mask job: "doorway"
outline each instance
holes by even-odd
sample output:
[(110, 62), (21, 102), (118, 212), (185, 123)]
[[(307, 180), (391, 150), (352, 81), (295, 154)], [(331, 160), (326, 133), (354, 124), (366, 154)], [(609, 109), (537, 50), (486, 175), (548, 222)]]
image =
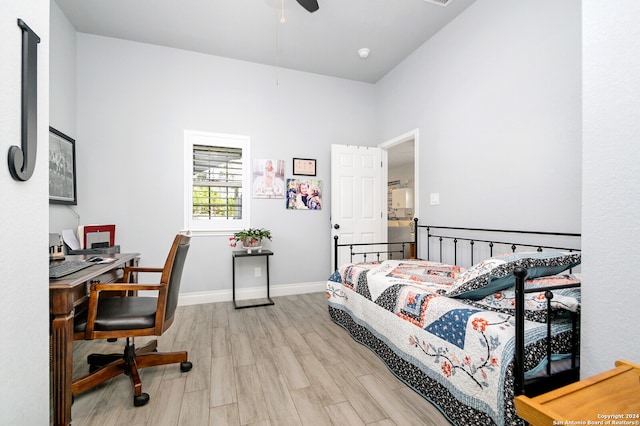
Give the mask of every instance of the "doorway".
[(413, 217), (419, 217), (419, 169), (416, 165), (416, 160), (419, 156), (419, 147), (418, 128), (379, 145), (386, 152), (387, 160), (386, 178), (382, 183), (387, 194), (382, 210), (387, 212), (386, 216), (387, 242), (413, 241), (414, 237)]

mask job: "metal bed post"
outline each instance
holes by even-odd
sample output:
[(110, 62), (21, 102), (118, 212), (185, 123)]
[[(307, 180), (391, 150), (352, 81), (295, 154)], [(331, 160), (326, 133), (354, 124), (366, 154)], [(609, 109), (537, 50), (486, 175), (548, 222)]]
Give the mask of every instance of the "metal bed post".
[[(416, 217), (413, 219), (414, 223), (414, 255), (416, 259), (421, 259), (418, 255), (418, 229), (419, 231), (418, 224), (418, 218)], [(427, 244), (428, 242), (428, 237), (427, 239)], [(427, 252), (428, 254), (428, 249)]]
[(571, 365), (572, 369), (577, 369), (577, 359), (579, 351), (579, 341), (578, 334), (579, 336), (578, 329), (579, 325), (578, 321), (579, 313), (572, 313), (571, 317), (572, 323), (572, 350)]
[(334, 270), (337, 271), (338, 269), (338, 237), (336, 234), (334, 237)]
[(454, 264), (457, 265), (457, 245), (458, 241), (457, 238), (455, 238), (453, 239), (454, 247)]
[(551, 290), (545, 291), (545, 296), (547, 303), (547, 339), (546, 350), (547, 362), (546, 371), (548, 376), (551, 376), (552, 372), (552, 356), (551, 327), (552, 323), (551, 319), (552, 313), (552, 300), (554, 296)]
[(431, 238), (430, 231), (430, 227), (428, 226), (426, 227), (427, 231), (427, 260), (431, 260), (430, 253), (430, 236)]
[(523, 267), (516, 267), (513, 272), (516, 280), (515, 289), (516, 308), (515, 319), (516, 324), (515, 345), (514, 376), (514, 391), (516, 396), (524, 393), (524, 349), (525, 337), (524, 326), (525, 322), (524, 319), (525, 314), (524, 309), (524, 302), (525, 298), (524, 285), (527, 272)]

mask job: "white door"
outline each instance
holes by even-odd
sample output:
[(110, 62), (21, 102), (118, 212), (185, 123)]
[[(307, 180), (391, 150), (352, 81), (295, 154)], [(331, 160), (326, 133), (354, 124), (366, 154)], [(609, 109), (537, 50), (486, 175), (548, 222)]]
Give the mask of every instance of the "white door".
[[(340, 145), (333, 144), (331, 148), (331, 208), (332, 246), (337, 235), (339, 244), (386, 242), (386, 236), (383, 220), (387, 219), (382, 207), (386, 204), (386, 185), (381, 184), (386, 180), (386, 151), (376, 147), (371, 147)], [(339, 250), (338, 266), (349, 261), (348, 248)], [(332, 270), (336, 267), (332, 248), (331, 263)], [(376, 257), (368, 257), (367, 260), (376, 260)], [(362, 258), (353, 260), (362, 261)]]

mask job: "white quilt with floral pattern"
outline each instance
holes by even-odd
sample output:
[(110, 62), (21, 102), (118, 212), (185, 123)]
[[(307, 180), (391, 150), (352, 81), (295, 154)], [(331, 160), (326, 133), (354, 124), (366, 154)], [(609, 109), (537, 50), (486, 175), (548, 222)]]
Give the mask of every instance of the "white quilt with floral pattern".
[[(512, 315), (482, 309), (443, 294), (463, 271), (459, 267), (440, 264), (435, 262), (397, 260), (374, 264), (353, 264), (345, 266), (327, 281), (327, 294), (330, 312), (334, 321), (346, 328), (355, 338), (371, 347), (381, 342), (385, 347), (377, 352), (393, 372), (415, 389), (420, 388), (422, 381), (429, 382), (418, 392), (436, 404), (451, 421), (461, 425), (468, 422), (493, 423), (500, 425), (519, 423), (512, 405), (512, 379), (508, 377), (514, 354), (514, 321)], [(527, 342), (546, 336), (545, 324), (526, 321)], [(423, 377), (417, 385), (411, 376), (418, 373)]]

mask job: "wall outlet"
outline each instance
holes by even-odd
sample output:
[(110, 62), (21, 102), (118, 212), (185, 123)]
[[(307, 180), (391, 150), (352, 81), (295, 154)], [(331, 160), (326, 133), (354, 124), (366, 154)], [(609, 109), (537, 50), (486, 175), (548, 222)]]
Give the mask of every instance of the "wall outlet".
[(255, 267), (254, 269), (254, 273), (255, 277), (261, 277), (261, 267)]

